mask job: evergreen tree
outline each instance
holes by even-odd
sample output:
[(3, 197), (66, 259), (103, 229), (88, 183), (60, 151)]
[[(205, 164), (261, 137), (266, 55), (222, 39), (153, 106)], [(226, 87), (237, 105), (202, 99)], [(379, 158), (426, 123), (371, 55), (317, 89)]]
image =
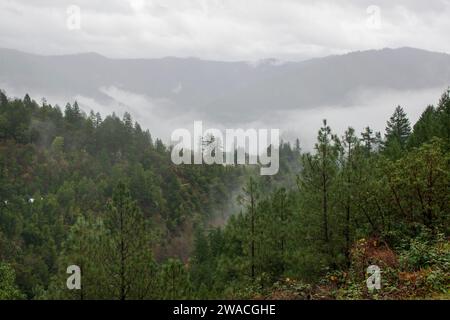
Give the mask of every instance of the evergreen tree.
[(20, 291), (17, 287), (15, 283), (15, 273), (13, 269), (8, 265), (0, 261), (0, 300), (10, 300), (23, 299), (24, 297)]
[(408, 138), (411, 133), (410, 123), (408, 119), (406, 114), (401, 106), (398, 106), (395, 110), (393, 114), (387, 123), (385, 137), (385, 144), (387, 149), (388, 149), (395, 144), (399, 146), (401, 150), (406, 147), (406, 143)]
[[(368, 126), (362, 134), (362, 139), (358, 139), (353, 128), (349, 127), (345, 132), (340, 142), (340, 154), (339, 187), (337, 191), (343, 213), (343, 218), (338, 224), (343, 226), (343, 231), (345, 242), (343, 247), (347, 265), (351, 264), (350, 263), (351, 246), (353, 241), (353, 228), (352, 221), (356, 219), (357, 208), (360, 201), (357, 197), (358, 192), (360, 191), (362, 182), (365, 178), (364, 175), (367, 168), (362, 167), (364, 164), (363, 157), (370, 159), (371, 156), (372, 146), (376, 144), (376, 138), (372, 136), (372, 131)], [(360, 146), (360, 140), (364, 145)]]
[(377, 151), (377, 149), (381, 141), (381, 134), (377, 131), (374, 136), (373, 131), (368, 125), (361, 134), (361, 139), (360, 139), (367, 153), (371, 153), (375, 151)]
[(6, 95), (3, 90), (0, 90), (0, 108), (1, 108), (5, 107), (8, 102), (8, 99)]
[(243, 189), (243, 194), (240, 194), (239, 201), (246, 206), (248, 216), (250, 221), (249, 225), (250, 249), (250, 275), (253, 281), (256, 275), (256, 237), (257, 203), (259, 196), (258, 187), (256, 182), (253, 177), (250, 177), (246, 185)]
[(337, 139), (331, 132), (331, 128), (327, 125), (327, 121), (323, 119), (323, 125), (320, 129), (318, 135), (318, 141), (315, 146), (315, 154), (312, 155), (308, 153), (302, 156), (303, 170), (298, 179), (300, 193), (308, 194), (305, 198), (309, 211), (316, 212), (321, 218), (319, 223), (322, 236), (320, 237), (323, 243), (322, 250), (331, 258), (333, 251), (330, 231), (330, 213), (331, 203), (330, 199), (336, 180), (337, 169), (338, 146)]
[[(114, 298), (109, 294), (108, 285), (109, 280), (106, 276), (102, 258), (103, 242), (106, 235), (106, 231), (101, 220), (94, 221), (90, 221), (80, 214), (76, 220), (75, 224), (70, 228), (68, 235), (62, 246), (62, 252), (58, 264), (59, 271), (57, 276), (52, 280), (47, 291), (41, 293), (40, 299), (64, 299), (85, 300), (105, 298)], [(73, 290), (68, 290), (66, 283), (68, 275), (66, 271), (68, 267), (73, 265), (78, 266), (81, 272), (81, 289)]]
[(434, 137), (439, 135), (440, 124), (438, 120), (437, 114), (435, 108), (429, 105), (421, 115), (419, 119), (413, 127), (413, 131), (408, 141), (408, 147), (418, 147), (424, 143), (430, 141)]
[(439, 137), (443, 138), (447, 143), (446, 147), (448, 151), (450, 148), (450, 87), (441, 97), (438, 106), (436, 110), (439, 124), (439, 128), (440, 132)]
[[(289, 226), (291, 222), (291, 211), (289, 206), (289, 202), (288, 195), (285, 188), (281, 188), (274, 193), (272, 201), (272, 208), (270, 216), (268, 218), (268, 225), (267, 227), (275, 231), (274, 237), (271, 242), (278, 242), (279, 246), (276, 248), (274, 256), (279, 257), (278, 261), (277, 261), (280, 266), (280, 270), (279, 271), (280, 275), (284, 273), (286, 268), (287, 252), (287, 244), (288, 238)], [(277, 221), (275, 225), (273, 225), (273, 221)], [(279, 252), (279, 254), (275, 253)]]
[(162, 265), (161, 271), (158, 277), (160, 279), (161, 297), (165, 299), (173, 300), (182, 299), (186, 299), (190, 297), (191, 293), (191, 285), (189, 277), (189, 274), (181, 261), (177, 259), (170, 259)]
[(120, 300), (133, 299), (141, 299), (151, 296), (154, 285), (155, 267), (150, 245), (151, 245), (146, 221), (135, 201), (132, 200), (128, 187), (122, 182), (117, 185), (114, 191), (112, 202), (111, 201), (105, 223), (109, 231), (105, 245), (105, 252), (106, 271), (111, 282), (112, 294)]

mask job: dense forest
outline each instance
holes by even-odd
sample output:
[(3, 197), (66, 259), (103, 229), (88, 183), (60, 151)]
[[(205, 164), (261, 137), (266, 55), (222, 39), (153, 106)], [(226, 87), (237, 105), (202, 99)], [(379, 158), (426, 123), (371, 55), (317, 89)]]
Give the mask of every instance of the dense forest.
[[(368, 127), (360, 134), (350, 127), (342, 136), (335, 134), (325, 120), (319, 130), (314, 151), (302, 152), (298, 139), (294, 145), (282, 142), (280, 146), (280, 172), (274, 176), (260, 176), (256, 166), (174, 165), (170, 159), (170, 147), (155, 139), (126, 113), (120, 118), (114, 114), (103, 119), (99, 113), (84, 114), (76, 102), (66, 105), (63, 111), (44, 100), (39, 104), (27, 95), (22, 99), (12, 99), (0, 90), (0, 299), (343, 299), (359, 299), (450, 298), (450, 245), (449, 241), (450, 169), (450, 89), (441, 96), (438, 106), (428, 106), (413, 127), (401, 106), (395, 108), (383, 134)], [(81, 290), (69, 290), (66, 286), (69, 265), (78, 265), (83, 273)], [(381, 289), (369, 290), (366, 284), (367, 268), (376, 264), (381, 270)]]

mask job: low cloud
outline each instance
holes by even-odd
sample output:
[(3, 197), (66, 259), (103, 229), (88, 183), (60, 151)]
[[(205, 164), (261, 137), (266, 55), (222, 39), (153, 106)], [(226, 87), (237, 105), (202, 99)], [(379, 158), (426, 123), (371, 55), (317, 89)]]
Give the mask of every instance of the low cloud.
[[(392, 114), (397, 105), (401, 105), (408, 115), (412, 125), (416, 122), (426, 107), (431, 104), (437, 105), (440, 96), (446, 90), (444, 86), (430, 89), (413, 91), (397, 91), (361, 90), (354, 94), (352, 101), (348, 106), (326, 106), (296, 110), (274, 111), (268, 114), (262, 115), (256, 121), (248, 122), (236, 121), (231, 129), (243, 128), (270, 129), (281, 129), (281, 139), (292, 142), (299, 137), (303, 150), (312, 150), (316, 141), (317, 132), (321, 125), (323, 119), (327, 119), (334, 133), (341, 136), (349, 126), (353, 127), (357, 133), (361, 133), (366, 126), (370, 126), (373, 130), (384, 133), (386, 122)], [(109, 114), (113, 111), (120, 116), (125, 112), (129, 112), (144, 128), (148, 128), (153, 136), (160, 138), (166, 143), (170, 143), (170, 135), (175, 129), (182, 128), (193, 130), (193, 121), (198, 120), (204, 121), (204, 128), (216, 128), (223, 131), (228, 128), (214, 119), (194, 112), (172, 113), (167, 107), (170, 103), (112, 87), (108, 88), (101, 88), (103, 92), (112, 98), (114, 102), (106, 105), (98, 102), (91, 98), (79, 96), (75, 97), (85, 110), (93, 109), (99, 111), (103, 114)]]
[[(139, 122), (144, 129), (149, 129), (153, 137), (162, 139), (166, 143), (170, 143), (170, 136), (175, 129), (184, 128), (193, 131), (193, 121), (199, 120), (203, 121), (205, 130), (209, 128), (216, 128), (223, 131), (228, 128), (233, 129), (246, 129), (250, 128), (259, 129), (281, 129), (281, 138), (285, 141), (295, 142), (296, 137), (300, 139), (302, 148), (307, 151), (312, 150), (316, 141), (318, 131), (323, 119), (327, 119), (334, 133), (342, 136), (345, 130), (351, 125), (358, 133), (362, 132), (365, 126), (369, 126), (375, 131), (380, 131), (383, 135), (386, 123), (397, 105), (401, 105), (408, 115), (412, 126), (428, 105), (436, 105), (446, 86), (413, 91), (409, 90), (402, 91), (396, 90), (362, 90), (356, 91), (348, 105), (326, 106), (296, 110), (275, 110), (270, 113), (259, 115), (255, 121), (240, 121), (236, 119), (232, 126), (223, 124), (213, 117), (193, 111), (176, 112), (177, 108), (173, 106), (171, 101), (166, 99), (156, 99), (112, 86), (98, 89), (110, 98), (110, 102), (100, 101), (96, 98), (80, 95), (69, 98), (69, 102), (77, 101), (82, 109), (88, 114), (91, 110), (98, 112), (104, 117), (113, 113), (120, 117), (126, 112), (130, 113), (135, 121)], [(30, 96), (38, 101), (45, 96), (50, 104), (58, 104), (63, 107), (68, 102), (67, 98), (45, 95), (29, 90)], [(0, 84), (11, 97), (23, 97), (25, 92)]]
[(348, 127), (353, 127), (359, 135), (366, 126), (370, 126), (374, 131), (379, 131), (384, 134), (387, 121), (394, 111), (395, 107), (399, 105), (403, 107), (408, 116), (412, 126), (418, 119), (427, 106), (437, 104), (441, 95), (445, 91), (446, 87), (439, 87), (430, 89), (413, 91), (392, 91), (364, 90), (360, 91), (354, 96), (352, 104), (345, 107), (333, 106), (325, 106), (313, 109), (289, 111), (278, 114), (278, 123), (283, 129), (285, 139), (291, 141), (297, 137), (300, 138), (302, 147), (306, 150), (311, 150), (316, 142), (317, 134), (323, 119), (327, 119), (328, 124), (336, 135), (342, 136), (345, 131)]
[(110, 102), (99, 101), (94, 98), (81, 95), (74, 96), (74, 100), (78, 101), (81, 108), (86, 112), (93, 110), (101, 113), (103, 117), (114, 112), (117, 116), (122, 117), (125, 112), (130, 113), (134, 120), (140, 123), (141, 127), (145, 129), (149, 129), (153, 137), (163, 139), (164, 142), (168, 143), (172, 131), (178, 128), (183, 128), (192, 126), (193, 121), (199, 117), (193, 112), (186, 111), (179, 115), (173, 110), (174, 104), (169, 99), (158, 99), (135, 93), (112, 86), (99, 88), (99, 90), (110, 98)]

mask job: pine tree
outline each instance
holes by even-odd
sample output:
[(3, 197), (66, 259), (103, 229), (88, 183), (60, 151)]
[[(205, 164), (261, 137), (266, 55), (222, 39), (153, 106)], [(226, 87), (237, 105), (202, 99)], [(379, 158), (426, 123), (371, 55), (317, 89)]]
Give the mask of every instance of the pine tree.
[(160, 275), (159, 273), (160, 287), (161, 292), (159, 296), (165, 299), (173, 300), (180, 299), (186, 299), (190, 297), (191, 293), (191, 285), (189, 277), (189, 274), (181, 261), (177, 259), (170, 259), (162, 265)]
[(438, 116), (436, 110), (433, 106), (428, 106), (425, 110), (421, 115), (419, 119), (413, 127), (413, 131), (408, 141), (408, 147), (418, 147), (422, 144), (431, 140), (434, 136), (439, 136), (440, 124), (438, 120)]
[[(280, 266), (280, 271), (282, 275), (286, 268), (287, 243), (288, 235), (288, 228), (291, 221), (291, 211), (289, 207), (288, 199), (288, 195), (285, 188), (281, 188), (275, 192), (272, 201), (272, 209), (271, 214), (268, 218), (269, 220), (268, 227), (275, 231), (274, 239), (270, 239), (271, 242), (278, 242), (279, 245), (276, 251), (278, 250), (280, 258), (278, 262)], [(275, 218), (277, 222), (276, 225), (272, 225)]]
[(317, 151), (319, 165), (320, 177), (321, 182), (320, 183), (322, 190), (322, 205), (323, 223), (324, 241), (328, 246), (330, 242), (329, 225), (329, 191), (332, 177), (335, 165), (334, 165), (337, 153), (336, 154), (336, 149), (332, 144), (333, 137), (331, 133), (331, 128), (327, 125), (327, 121), (323, 119), (323, 125), (319, 131), (318, 138), (318, 142), (315, 147)]
[[(359, 154), (359, 140), (355, 135), (355, 131), (353, 128), (349, 127), (346, 131), (342, 139), (341, 150), (341, 168), (340, 172), (342, 177), (342, 188), (340, 188), (340, 192), (344, 210), (344, 226), (345, 248), (345, 255), (348, 265), (350, 262), (350, 250), (352, 241), (351, 232), (351, 220), (353, 217), (353, 213), (354, 189), (357, 183), (356, 179)], [(371, 138), (371, 131), (369, 127), (367, 127), (365, 132), (367, 135), (363, 138), (366, 143), (365, 149), (370, 152), (374, 138)]]
[(450, 148), (450, 87), (441, 97), (438, 106), (436, 110), (438, 118), (440, 132), (439, 137), (443, 138), (447, 143), (446, 147), (448, 151)]
[(117, 186), (114, 191), (113, 197), (105, 223), (110, 232), (106, 240), (106, 246), (105, 250), (107, 266), (107, 272), (112, 283), (113, 292), (120, 300), (133, 299), (142, 299), (151, 295), (151, 291), (155, 281), (154, 277), (155, 267), (151, 250), (150, 245), (149, 233), (147, 229), (147, 224), (142, 213), (136, 203), (132, 199), (128, 188), (124, 183), (120, 182)]
[(30, 111), (33, 107), (33, 104), (31, 99), (29, 95), (27, 93), (24, 97), (23, 102), (26, 108), (28, 108)]
[(360, 141), (362, 142), (365, 149), (368, 154), (369, 154), (377, 150), (377, 148), (381, 141), (380, 133), (376, 132), (374, 136), (373, 131), (368, 125), (361, 134), (361, 138)]
[(95, 115), (95, 127), (97, 128), (101, 125), (102, 121), (102, 118), (99, 112), (98, 111)]
[(298, 154), (296, 155), (300, 155), (301, 149), (300, 142), (301, 141), (297, 138), (295, 142), (295, 147), (294, 151)]
[(385, 136), (385, 142), (387, 149), (391, 145), (395, 143), (399, 145), (401, 149), (405, 148), (407, 140), (411, 133), (411, 126), (406, 114), (401, 106), (398, 106), (395, 110), (393, 114), (387, 124)]
[(0, 108), (1, 108), (5, 107), (8, 102), (8, 99), (5, 93), (1, 90), (0, 91)]
[(133, 121), (131, 116), (130, 113), (126, 112), (125, 112), (123, 116), (123, 120), (122, 120), (124, 124), (127, 134), (131, 134), (133, 130)]
[(322, 242), (324, 244), (321, 247), (330, 258), (332, 255), (332, 244), (330, 232), (330, 207), (331, 209), (330, 197), (336, 181), (338, 150), (338, 140), (331, 132), (331, 128), (327, 125), (327, 121), (323, 119), (323, 125), (320, 129), (318, 135), (318, 141), (315, 146), (315, 154), (312, 155), (308, 153), (302, 156), (303, 171), (298, 178), (298, 182), (300, 193), (304, 195), (307, 205), (308, 211), (317, 212), (317, 217), (320, 217), (321, 222), (319, 222)]
[[(79, 215), (74, 225), (72, 225), (65, 241), (62, 246), (62, 253), (59, 260), (59, 275), (50, 283), (49, 290), (40, 298), (51, 299), (71, 299), (82, 300), (89, 299), (112, 298), (108, 294), (108, 280), (103, 269), (102, 252), (103, 249), (102, 242), (106, 235), (102, 220), (93, 221), (87, 220), (84, 216)], [(81, 273), (81, 289), (75, 290), (68, 290), (66, 286), (66, 281), (68, 274), (66, 273), (67, 267), (73, 265), (79, 266)]]
[(195, 233), (194, 244), (194, 249), (192, 255), (191, 264), (190, 268), (193, 282), (197, 285), (204, 284), (208, 287), (212, 286), (211, 272), (210, 267), (211, 267), (210, 263), (212, 258), (209, 245), (208, 240), (203, 230), (197, 229)]
[(252, 279), (255, 280), (256, 270), (256, 258), (255, 254), (256, 244), (256, 223), (257, 203), (259, 196), (258, 187), (256, 182), (253, 177), (250, 177), (246, 185), (243, 189), (243, 194), (239, 198), (240, 202), (246, 205), (247, 211), (250, 221), (250, 274)]
[(23, 295), (17, 287), (15, 283), (15, 273), (13, 269), (7, 264), (0, 262), (0, 300), (10, 300), (23, 299), (24, 297)]

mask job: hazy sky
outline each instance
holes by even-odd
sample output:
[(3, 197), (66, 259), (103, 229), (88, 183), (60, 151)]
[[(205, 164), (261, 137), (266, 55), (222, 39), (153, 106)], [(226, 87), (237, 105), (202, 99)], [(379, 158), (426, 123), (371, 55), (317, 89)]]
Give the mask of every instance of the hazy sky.
[[(283, 60), (300, 60), (313, 57), (358, 50), (408, 46), (450, 53), (450, 0), (401, 0), (397, 1), (381, 0), (300, 0), (85, 0), (0, 0), (0, 47), (12, 48), (34, 53), (49, 54), (63, 54), (83, 52), (97, 52), (109, 57), (134, 58), (138, 57), (187, 56), (219, 60), (255, 60), (271, 57)], [(80, 9), (80, 29), (76, 28), (76, 9), (73, 4)]]

